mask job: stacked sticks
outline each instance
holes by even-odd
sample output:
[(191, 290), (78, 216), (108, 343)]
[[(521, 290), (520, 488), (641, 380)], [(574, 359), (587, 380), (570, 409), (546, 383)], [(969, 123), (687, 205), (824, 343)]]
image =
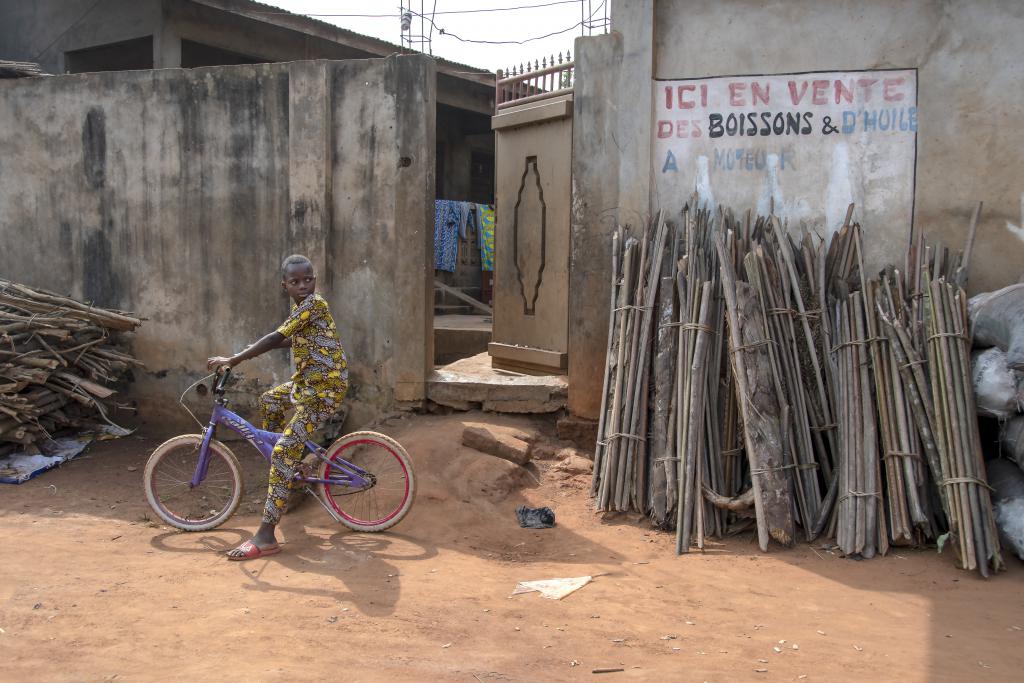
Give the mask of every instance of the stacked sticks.
[(32, 450), (36, 443), (63, 429), (86, 427), (107, 419), (110, 407), (104, 400), (116, 393), (110, 386), (120, 380), (130, 368), (142, 364), (122, 350), (114, 337), (119, 333), (135, 329), (142, 321), (125, 313), (90, 306), (72, 299), (0, 279), (0, 456), (14, 450)]
[(965, 305), (966, 259), (917, 241), (901, 271), (891, 267), (871, 279), (863, 267), (861, 227), (852, 221), (852, 205), (843, 226), (826, 243), (803, 228), (794, 234), (776, 219), (687, 208), (676, 225), (658, 218), (641, 231), (618, 230), (613, 239), (608, 353), (592, 491), (600, 511), (633, 511), (648, 515), (656, 527), (676, 530), (678, 553), (704, 547), (706, 540), (754, 527), (762, 550), (773, 541), (788, 546), (798, 534), (809, 542), (826, 532), (845, 554), (866, 557), (886, 553), (891, 545), (918, 545), (952, 538), (962, 566), (985, 574), (1001, 565), (973, 410)]

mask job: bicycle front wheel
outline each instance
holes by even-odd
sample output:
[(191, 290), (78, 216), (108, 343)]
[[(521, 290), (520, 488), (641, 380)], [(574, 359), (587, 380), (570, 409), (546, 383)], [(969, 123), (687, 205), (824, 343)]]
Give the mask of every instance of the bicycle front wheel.
[(357, 488), (339, 484), (319, 484), (318, 488), (329, 512), (338, 522), (355, 531), (376, 532), (390, 528), (402, 520), (409, 511), (414, 501), (415, 483), (411, 461), (405, 449), (396, 441), (382, 434), (365, 431), (346, 435), (331, 445), (326, 454), (327, 461), (321, 461), (318, 474), (319, 479), (337, 478), (350, 465), (368, 474), (371, 484), (365, 487)]
[(175, 437), (160, 445), (149, 458), (144, 473), (144, 484), (147, 498), (152, 508), (161, 519), (172, 526), (187, 531), (202, 531), (215, 528), (231, 517), (240, 503), (243, 492), (243, 484), (239, 464), (232, 452), (222, 443), (212, 440), (209, 447), (209, 461), (206, 475), (196, 487), (191, 482), (199, 462), (202, 435), (192, 434)]

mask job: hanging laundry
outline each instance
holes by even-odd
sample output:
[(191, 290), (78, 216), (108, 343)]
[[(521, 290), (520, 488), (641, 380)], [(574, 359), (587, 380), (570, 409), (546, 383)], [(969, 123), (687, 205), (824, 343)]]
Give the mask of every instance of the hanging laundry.
[(460, 239), (465, 241), (470, 239), (470, 228), (477, 228), (476, 215), (476, 205), (471, 202), (459, 202), (460, 208), (459, 233)]
[(477, 212), (479, 243), (481, 262), (481, 271), (494, 271), (495, 230), (495, 213), (493, 205), (477, 204)]
[(460, 202), (448, 200), (435, 200), (435, 207), (434, 246), (435, 256), (435, 269), (451, 272), (455, 272), (457, 263), (459, 224), (461, 216)]

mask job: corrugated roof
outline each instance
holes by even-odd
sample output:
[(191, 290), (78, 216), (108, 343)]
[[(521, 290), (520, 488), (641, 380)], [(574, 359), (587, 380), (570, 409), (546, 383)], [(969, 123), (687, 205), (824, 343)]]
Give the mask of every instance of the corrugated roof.
[[(355, 38), (361, 43), (369, 43), (378, 47), (377, 51), (380, 56), (386, 56), (396, 53), (409, 53), (407, 48), (375, 37), (362, 34), (316, 18), (291, 12), (281, 8), (254, 0), (191, 0), (195, 2), (222, 10), (239, 14), (295, 30), (302, 30), (294, 24), (306, 24), (336, 34), (339, 42), (344, 42), (343, 37)], [(485, 78), (493, 78), (496, 74), (488, 70), (434, 56), (444, 73), (479, 83)], [(283, 23), (280, 19), (288, 19)]]

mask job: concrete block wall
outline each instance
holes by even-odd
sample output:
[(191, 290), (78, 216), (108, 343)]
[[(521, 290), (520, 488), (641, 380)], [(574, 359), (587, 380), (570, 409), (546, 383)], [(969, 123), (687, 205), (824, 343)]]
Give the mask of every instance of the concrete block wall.
[[(171, 429), (184, 424), (176, 399), (185, 387), (203, 374), (208, 355), (234, 352), (271, 330), (287, 315), (289, 303), (280, 290), (279, 262), (289, 253), (305, 252), (314, 260), (320, 275), (319, 289), (332, 305), (351, 362), (353, 421), (364, 422), (398, 401), (422, 398), (432, 359), (429, 298), (431, 292), (435, 85), (434, 63), (423, 56), (344, 62), (303, 62), (176, 70), (113, 72), (0, 82), (0, 275), (136, 313), (148, 319), (134, 339), (134, 353), (146, 363), (130, 390), (143, 424)], [(248, 406), (269, 383), (285, 381), (290, 373), (287, 353), (279, 350), (243, 365), (235, 403)]]
[[(1019, 153), (1024, 133), (1013, 123), (1018, 115), (1024, 67), (1016, 55), (1024, 24), (1024, 5), (1014, 0), (912, 0), (896, 3), (879, 0), (843, 0), (827, 3), (800, 0), (766, 3), (756, 0), (619, 0), (612, 6), (612, 35), (578, 39), (574, 126), (573, 242), (571, 260), (570, 409), (581, 416), (598, 417), (607, 328), (611, 234), (616, 223), (637, 225), (662, 208), (652, 192), (651, 125), (653, 118), (652, 79), (897, 68), (918, 69), (918, 144), (914, 228), (954, 249), (962, 248), (974, 203), (985, 202), (971, 266), (970, 292), (986, 291), (1015, 282), (1024, 274), (1024, 160)], [(867, 238), (902, 245), (910, 243), (911, 225), (865, 225)], [(902, 263), (902, 253), (893, 253), (893, 260)]]

